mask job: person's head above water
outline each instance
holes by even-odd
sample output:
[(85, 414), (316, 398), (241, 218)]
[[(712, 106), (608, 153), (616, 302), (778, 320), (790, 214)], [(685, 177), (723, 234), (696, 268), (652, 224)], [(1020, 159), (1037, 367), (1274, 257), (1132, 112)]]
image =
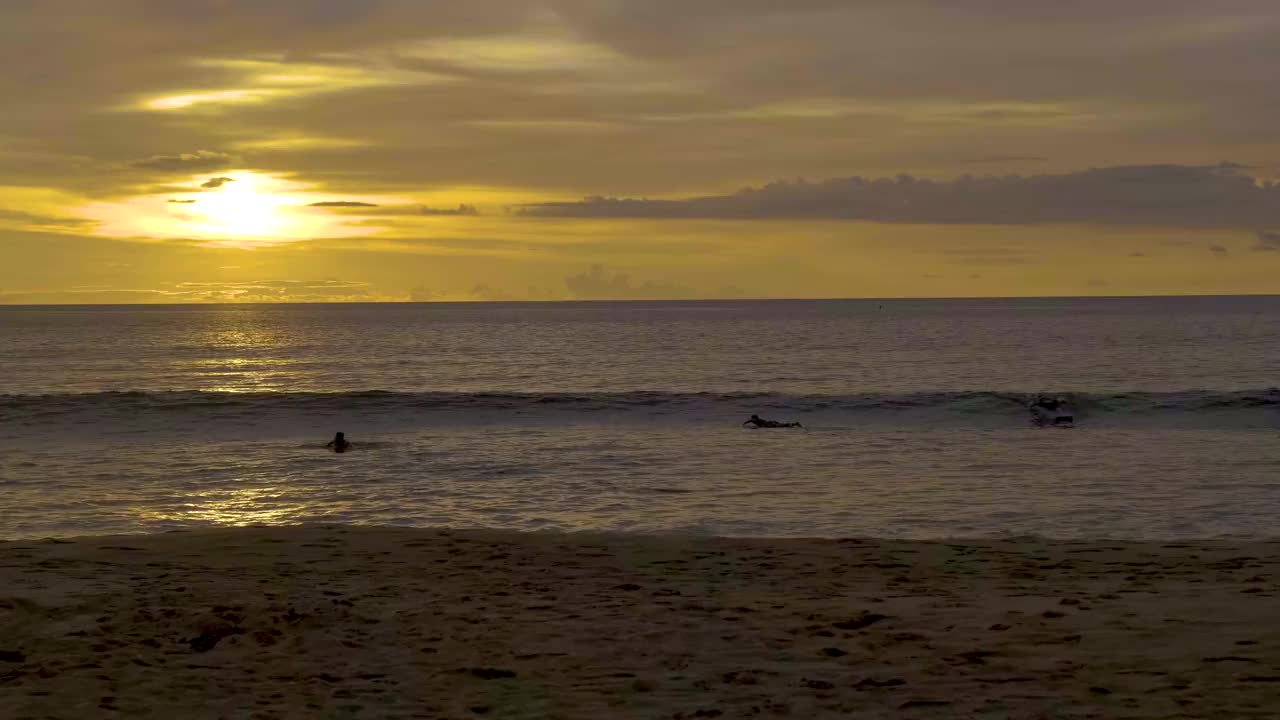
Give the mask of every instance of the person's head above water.
[(759, 416), (755, 414), (753, 414), (750, 419), (751, 420), (760, 420)]
[(344, 441), (345, 437), (344, 432), (336, 432), (335, 439), (334, 437), (335, 442), (339, 442)]

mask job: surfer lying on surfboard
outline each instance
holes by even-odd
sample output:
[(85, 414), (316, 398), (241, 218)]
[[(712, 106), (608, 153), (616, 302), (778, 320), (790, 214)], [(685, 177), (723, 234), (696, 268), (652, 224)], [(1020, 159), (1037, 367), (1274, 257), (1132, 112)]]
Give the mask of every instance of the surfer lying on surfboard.
[(1068, 407), (1065, 399), (1061, 397), (1051, 398), (1041, 395), (1028, 405), (1032, 416), (1032, 422), (1037, 425), (1044, 426), (1068, 427), (1074, 425), (1074, 415)]
[(747, 421), (743, 422), (743, 426), (750, 426), (756, 428), (789, 428), (793, 427), (800, 428), (804, 427), (798, 422), (787, 423), (763, 419), (758, 416), (753, 414)]

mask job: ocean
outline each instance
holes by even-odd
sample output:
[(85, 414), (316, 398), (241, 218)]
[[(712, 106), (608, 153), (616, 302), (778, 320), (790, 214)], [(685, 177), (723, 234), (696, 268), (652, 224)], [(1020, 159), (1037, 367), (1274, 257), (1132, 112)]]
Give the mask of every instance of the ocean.
[[(1055, 538), (1171, 539), (1275, 536), (1280, 509), (1280, 298), (1276, 297), (160, 306), (0, 307), (0, 538), (151, 532), (203, 526), (310, 522), (795, 537), (968, 538), (1031, 534)], [(1037, 392), (1065, 396), (1077, 420), (1073, 428), (1039, 428), (1028, 421), (1027, 401)], [(750, 430), (740, 424), (751, 414), (804, 424), (802, 429)], [(322, 448), (338, 430), (356, 444), (343, 455)]]

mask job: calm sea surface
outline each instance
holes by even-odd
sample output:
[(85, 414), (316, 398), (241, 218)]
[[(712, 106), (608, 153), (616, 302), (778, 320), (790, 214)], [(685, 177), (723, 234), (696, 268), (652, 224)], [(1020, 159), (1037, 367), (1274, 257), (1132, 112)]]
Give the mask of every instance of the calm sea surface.
[[(1028, 533), (1057, 537), (1186, 538), (1280, 534), (1280, 297), (1235, 298), (86, 307), (1, 307), (0, 319), (0, 537), (155, 531), (207, 525), (311, 521), (787, 536), (968, 537)], [(1025, 409), (1029, 394), (1065, 395), (1078, 421), (1073, 429), (1034, 428)], [(739, 423), (751, 414), (804, 423), (801, 430), (747, 430)], [(340, 429), (358, 446), (337, 456), (320, 447)]]

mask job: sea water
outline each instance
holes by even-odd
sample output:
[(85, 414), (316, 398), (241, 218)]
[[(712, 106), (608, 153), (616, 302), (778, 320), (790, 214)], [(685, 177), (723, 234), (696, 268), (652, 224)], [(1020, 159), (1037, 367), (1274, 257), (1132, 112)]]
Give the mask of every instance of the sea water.
[[(1154, 539), (1275, 536), (1280, 524), (1280, 297), (1081, 299), (0, 307), (0, 538), (151, 531), (202, 526), (310, 522), (784, 536), (982, 537), (1013, 534)], [(1026, 403), (1036, 392), (1065, 396), (1076, 416), (1075, 428), (1039, 428), (1030, 423)], [(740, 424), (751, 414), (804, 424), (802, 429), (750, 430)], [(322, 447), (339, 430), (356, 444), (352, 452), (336, 455)]]

